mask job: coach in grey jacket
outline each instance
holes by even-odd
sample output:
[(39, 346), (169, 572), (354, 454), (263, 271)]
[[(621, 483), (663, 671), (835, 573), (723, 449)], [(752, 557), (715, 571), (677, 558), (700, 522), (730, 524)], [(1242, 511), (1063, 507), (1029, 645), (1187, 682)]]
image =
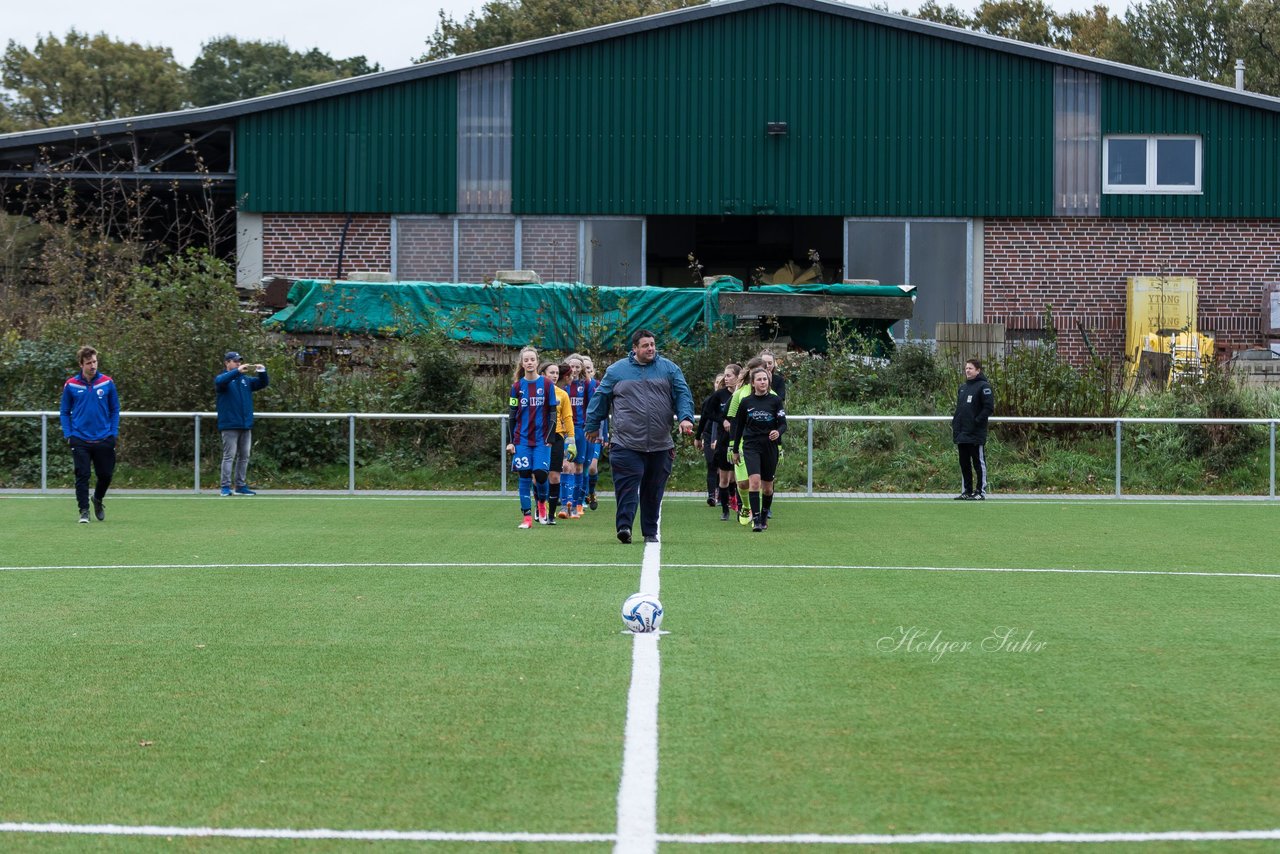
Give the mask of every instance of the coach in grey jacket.
[(608, 417), (610, 429), (610, 460), (617, 503), (616, 526), (619, 542), (631, 543), (633, 524), (638, 504), (641, 512), (641, 529), (645, 542), (657, 542), (661, 502), (676, 453), (670, 425), (678, 417), (681, 434), (690, 435), (693, 429), (693, 399), (682, 371), (675, 363), (657, 354), (656, 338), (653, 332), (641, 329), (632, 336), (632, 351), (627, 358), (610, 365), (591, 401), (586, 416), (585, 430), (588, 441), (598, 441), (601, 422)]

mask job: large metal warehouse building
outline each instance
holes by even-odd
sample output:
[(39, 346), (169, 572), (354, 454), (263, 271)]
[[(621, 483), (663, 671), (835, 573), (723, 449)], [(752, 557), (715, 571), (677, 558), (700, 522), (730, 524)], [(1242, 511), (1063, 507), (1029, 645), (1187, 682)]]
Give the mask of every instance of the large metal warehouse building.
[[(201, 182), (237, 208), (239, 277), (334, 277), (357, 271), (388, 271), (399, 280), (480, 281), (502, 268), (534, 268), (545, 279), (611, 285), (688, 285), (690, 253), (711, 273), (749, 274), (815, 252), (842, 276), (914, 285), (920, 294), (914, 319), (897, 334), (930, 338), (937, 321), (1004, 323), (1013, 337), (1038, 335), (1050, 305), (1066, 353), (1083, 355), (1086, 335), (1099, 350), (1117, 356), (1123, 344), (1126, 278), (1137, 275), (1193, 276), (1199, 280), (1199, 326), (1233, 349), (1262, 344), (1264, 284), (1280, 280), (1280, 100), (825, 0), (727, 0), (641, 19), (248, 101), (157, 116), (0, 136), (0, 175), (12, 182), (81, 153), (118, 156), (138, 180)], [(198, 170), (184, 147), (187, 140), (202, 146)]]

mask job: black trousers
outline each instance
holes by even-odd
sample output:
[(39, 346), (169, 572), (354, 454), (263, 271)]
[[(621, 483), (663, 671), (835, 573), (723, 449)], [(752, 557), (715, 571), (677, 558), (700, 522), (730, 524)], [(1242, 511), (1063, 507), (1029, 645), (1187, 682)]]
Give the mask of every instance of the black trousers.
[(703, 450), (704, 458), (706, 462), (707, 474), (706, 480), (707, 482), (708, 496), (717, 496), (719, 485), (719, 469), (716, 459), (716, 451), (711, 447), (712, 441), (708, 439), (704, 441)]
[(74, 438), (70, 440), (73, 456), (76, 500), (80, 510), (85, 511), (89, 509), (89, 483), (91, 468), (96, 476), (94, 500), (101, 501), (109, 488), (114, 472), (116, 462), (115, 439), (111, 438), (95, 442), (87, 442)]
[(987, 468), (985, 460), (984, 445), (973, 443), (958, 443), (957, 447), (962, 479), (962, 490), (966, 493), (985, 493), (987, 489)]

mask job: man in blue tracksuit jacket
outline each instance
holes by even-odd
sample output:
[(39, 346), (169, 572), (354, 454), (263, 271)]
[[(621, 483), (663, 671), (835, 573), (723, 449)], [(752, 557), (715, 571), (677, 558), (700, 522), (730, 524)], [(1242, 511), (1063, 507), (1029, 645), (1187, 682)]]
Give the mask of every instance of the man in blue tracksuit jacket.
[(75, 476), (75, 491), (80, 523), (89, 523), (89, 482), (91, 466), (96, 476), (93, 503), (96, 519), (105, 521), (104, 498), (112, 480), (116, 459), (115, 448), (119, 430), (120, 407), (114, 382), (109, 376), (99, 373), (97, 350), (85, 345), (78, 350), (77, 357), (81, 370), (65, 382), (61, 396), (60, 419), (62, 432), (72, 450)]
[(223, 441), (223, 453), (221, 467), (221, 495), (227, 497), (233, 495), (233, 470), (234, 474), (234, 494), (248, 496), (257, 494), (247, 485), (247, 469), (252, 443), (252, 429), (254, 418), (252, 394), (268, 386), (269, 380), (265, 366), (261, 364), (245, 364), (240, 354), (234, 350), (224, 354), (224, 372), (215, 377), (214, 383), (217, 396), (218, 425)]
[(600, 425), (607, 417), (610, 431), (610, 459), (617, 502), (616, 526), (618, 541), (629, 544), (638, 503), (641, 513), (641, 528), (646, 542), (657, 542), (660, 506), (675, 455), (671, 426), (673, 418), (678, 417), (681, 433), (691, 435), (693, 431), (693, 399), (682, 371), (675, 363), (658, 355), (655, 333), (641, 329), (632, 336), (632, 350), (628, 357), (610, 366), (591, 400), (585, 419), (586, 439), (591, 442), (599, 441)]

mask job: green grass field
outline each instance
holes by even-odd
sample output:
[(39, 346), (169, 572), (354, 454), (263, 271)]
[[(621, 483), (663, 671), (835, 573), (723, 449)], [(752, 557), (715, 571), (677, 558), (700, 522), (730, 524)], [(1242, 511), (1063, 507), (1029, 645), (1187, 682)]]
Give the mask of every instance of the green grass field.
[[(515, 498), (123, 497), (109, 499), (107, 522), (78, 526), (70, 497), (0, 497), (0, 851), (397, 850), (606, 852), (615, 846), (634, 639), (623, 631), (617, 608), (638, 587), (645, 548), (614, 541), (611, 501), (583, 520), (519, 532)], [(912, 845), (910, 850), (1017, 850), (989, 835), (1271, 831), (1267, 838), (1148, 842), (1149, 850), (1268, 851), (1280, 843), (1280, 505), (1259, 502), (779, 500), (769, 532), (753, 535), (695, 499), (667, 499), (659, 554), (663, 622), (656, 790), (656, 836), (663, 851), (807, 852), (865, 835), (978, 834), (982, 840)], [(83, 826), (432, 832), (465, 836), (377, 840), (85, 835)], [(1034, 851), (1075, 850), (1080, 845), (1035, 843)]]

